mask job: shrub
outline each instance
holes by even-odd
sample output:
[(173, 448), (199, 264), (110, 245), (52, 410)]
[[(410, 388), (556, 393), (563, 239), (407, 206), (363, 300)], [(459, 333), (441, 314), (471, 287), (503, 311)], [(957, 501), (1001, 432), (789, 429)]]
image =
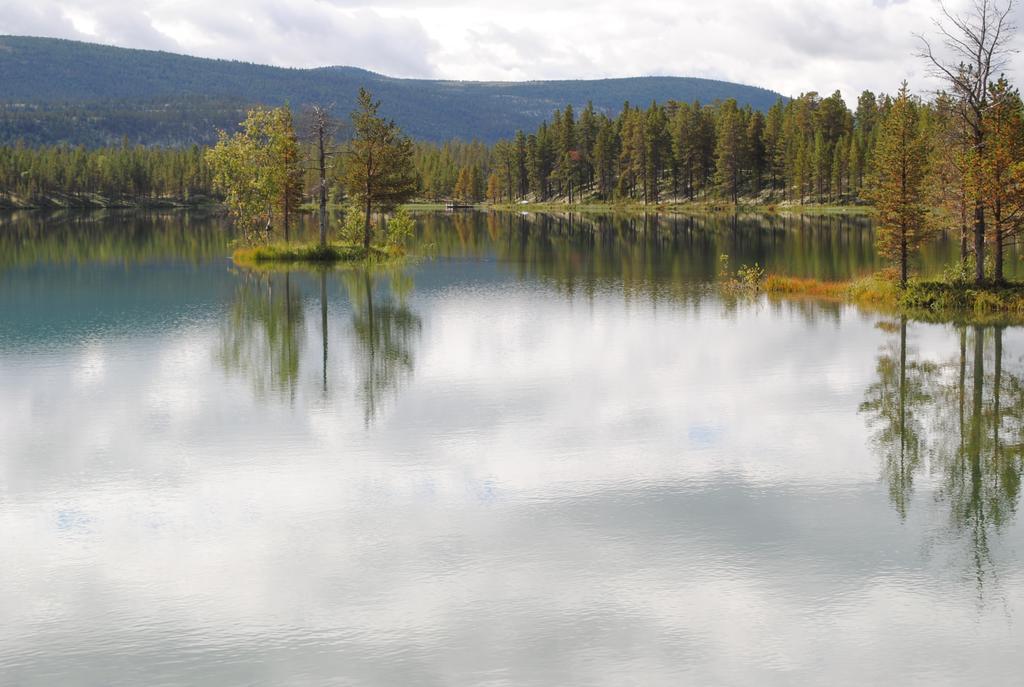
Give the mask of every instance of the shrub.
[[(343, 221), (340, 230), (340, 237), (343, 242), (352, 243), (361, 243), (363, 239), (364, 225), (364, 215), (362, 209), (350, 204), (346, 206), (343, 215)], [(374, 230), (372, 216), (371, 218), (371, 237)]]
[(400, 208), (395, 213), (387, 222), (387, 235), (386, 239), (387, 245), (395, 247), (403, 247), (413, 236), (415, 229), (415, 221), (411, 216), (404, 208)]

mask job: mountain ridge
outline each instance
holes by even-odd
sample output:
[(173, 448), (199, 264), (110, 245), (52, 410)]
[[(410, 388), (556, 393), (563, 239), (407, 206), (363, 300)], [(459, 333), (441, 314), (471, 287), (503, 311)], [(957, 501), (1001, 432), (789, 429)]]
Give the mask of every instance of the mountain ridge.
[(656, 76), (517, 81), (469, 81), (391, 77), (355, 66), (337, 65), (309, 68), (279, 67), (234, 60), (197, 57), (163, 51), (123, 48), (64, 39), (3, 35), (0, 44), (0, 142), (57, 143), (96, 145), (124, 138), (134, 142), (171, 145), (211, 142), (217, 127), (232, 128), (245, 108), (254, 104), (279, 105), (287, 102), (298, 108), (313, 102), (336, 104), (339, 115), (344, 116), (354, 104), (359, 87), (368, 87), (382, 103), (381, 112), (394, 120), (410, 135), (420, 140), (479, 139), (488, 142), (511, 135), (518, 129), (533, 129), (556, 110), (570, 104), (577, 109), (591, 100), (599, 111), (618, 112), (626, 101), (641, 104), (671, 100), (712, 102), (729, 98), (763, 111), (782, 96), (768, 89), (699, 77)]

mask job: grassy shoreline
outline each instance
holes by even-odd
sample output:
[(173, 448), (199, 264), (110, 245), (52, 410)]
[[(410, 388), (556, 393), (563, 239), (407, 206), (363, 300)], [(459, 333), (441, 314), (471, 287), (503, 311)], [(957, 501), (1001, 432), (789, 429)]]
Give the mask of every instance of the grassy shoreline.
[(1014, 282), (977, 286), (973, 284), (913, 279), (902, 289), (890, 275), (876, 273), (859, 279), (844, 281), (826, 281), (777, 275), (766, 275), (755, 283), (731, 281), (726, 288), (733, 290), (764, 293), (771, 298), (805, 298), (856, 305), (864, 308), (926, 321), (1024, 321), (1024, 283)]
[[(504, 203), (474, 203), (469, 206), (472, 210), (547, 213), (644, 214), (686, 214), (697, 215), (720, 214), (835, 215), (865, 216), (873, 212), (870, 205), (844, 205), (741, 202), (737, 204), (705, 200), (651, 204), (618, 201), (554, 202)], [(447, 210), (447, 203), (434, 201), (413, 201), (399, 206), (413, 212)], [(303, 211), (316, 211), (316, 205), (308, 203), (299, 208)], [(330, 203), (328, 210), (343, 210), (347, 205)]]
[[(732, 204), (713, 201), (695, 201), (649, 204), (630, 202), (610, 202), (588, 201), (581, 203), (552, 202), (524, 203), (479, 203), (472, 206), (475, 210), (544, 213), (619, 214), (681, 214), (685, 215), (740, 214), (796, 215), (837, 215), (864, 216), (871, 213), (871, 206), (849, 205), (745, 203)], [(198, 197), (192, 199), (172, 198), (111, 198), (94, 194), (39, 197), (26, 199), (0, 194), (0, 210), (46, 210), (161, 209), (196, 210), (222, 209), (224, 204), (214, 198)], [(446, 202), (414, 201), (399, 206), (411, 212), (442, 211), (446, 209)], [(297, 208), (300, 213), (313, 213), (318, 210), (314, 203), (306, 203)], [(333, 212), (346, 208), (344, 204), (330, 203), (327, 208)]]
[(562, 202), (507, 204), (479, 204), (474, 207), (483, 210), (562, 213), (567, 212), (614, 214), (688, 214), (697, 215), (720, 214), (832, 215), (866, 216), (872, 212), (872, 207), (864, 205), (839, 205), (767, 203), (740, 203), (736, 204), (711, 201), (691, 201), (678, 203), (647, 204), (631, 202), (588, 202), (571, 204)]

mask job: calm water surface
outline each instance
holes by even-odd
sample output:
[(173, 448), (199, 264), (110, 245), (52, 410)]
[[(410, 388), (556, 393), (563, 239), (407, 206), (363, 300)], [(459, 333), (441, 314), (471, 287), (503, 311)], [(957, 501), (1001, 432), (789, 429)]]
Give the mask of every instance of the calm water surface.
[[(399, 271), (254, 274), (231, 266), (222, 220), (200, 215), (79, 215), (0, 218), (0, 683), (17, 685), (804, 684), (1018, 684), (1024, 664), (1024, 528), (1018, 515), (1024, 445), (1024, 329), (904, 323), (835, 305), (723, 301), (708, 288), (724, 252), (734, 266), (757, 261), (775, 271), (839, 279), (875, 269), (871, 227), (861, 220), (600, 220), (479, 214), (421, 216), (418, 252), (432, 257)], [(927, 250), (920, 269), (936, 272), (957, 247), (943, 241)]]

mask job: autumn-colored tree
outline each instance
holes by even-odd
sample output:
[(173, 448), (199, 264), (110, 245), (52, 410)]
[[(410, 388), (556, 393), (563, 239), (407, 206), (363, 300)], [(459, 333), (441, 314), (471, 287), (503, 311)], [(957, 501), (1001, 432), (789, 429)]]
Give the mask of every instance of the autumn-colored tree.
[(502, 187), (501, 180), (497, 172), (493, 172), (488, 176), (486, 195), (488, 201), (492, 203), (500, 203), (502, 199)]
[(466, 165), (460, 171), (459, 176), (454, 191), (454, 195), (456, 199), (467, 203), (474, 203), (480, 201), (484, 194), (483, 184), (479, 168), (475, 165)]
[(372, 237), (371, 216), (374, 210), (385, 212), (410, 198), (418, 190), (418, 180), (413, 163), (413, 143), (403, 135), (395, 122), (378, 117), (379, 101), (374, 101), (368, 90), (360, 88), (357, 109), (351, 114), (354, 136), (348, 147), (344, 178), (347, 191), (358, 200), (363, 210), (363, 246), (368, 250)]
[(1014, 240), (1024, 222), (1024, 109), (1018, 92), (1009, 86), (1005, 78), (1001, 78), (989, 88), (991, 105), (984, 117), (985, 133), (987, 144), (978, 169), (981, 191), (992, 220), (989, 224), (990, 243), (993, 250), (993, 279), (997, 282), (1004, 281), (1004, 253), (1006, 245)]
[(899, 264), (901, 286), (906, 286), (908, 275), (908, 260), (911, 253), (917, 250), (930, 234), (926, 204), (926, 178), (928, 154), (927, 140), (920, 130), (918, 104), (909, 94), (908, 87), (905, 81), (881, 125), (876, 153), (876, 170), (870, 193), (880, 222), (876, 232), (876, 243), (879, 254)]

